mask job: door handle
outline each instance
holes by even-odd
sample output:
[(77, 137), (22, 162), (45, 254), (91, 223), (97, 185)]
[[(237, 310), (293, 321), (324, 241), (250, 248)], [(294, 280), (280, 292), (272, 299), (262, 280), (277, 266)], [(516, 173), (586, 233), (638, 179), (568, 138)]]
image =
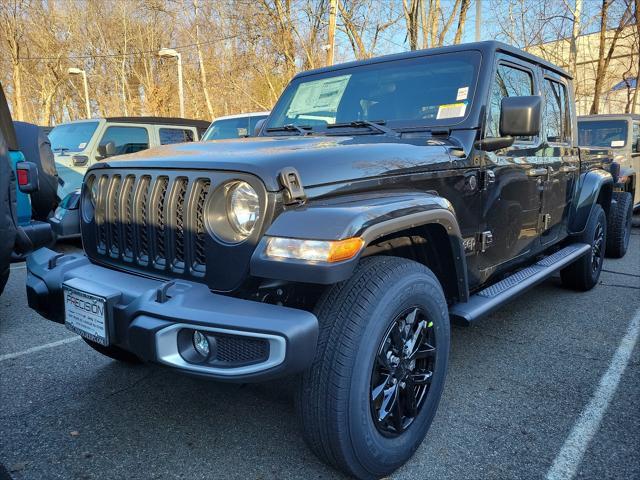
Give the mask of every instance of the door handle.
[(527, 176), (533, 177), (537, 177), (547, 175), (548, 171), (546, 168), (534, 168), (527, 170)]
[(571, 172), (577, 171), (578, 169), (578, 167), (574, 165), (564, 165), (560, 168), (560, 172), (566, 173)]

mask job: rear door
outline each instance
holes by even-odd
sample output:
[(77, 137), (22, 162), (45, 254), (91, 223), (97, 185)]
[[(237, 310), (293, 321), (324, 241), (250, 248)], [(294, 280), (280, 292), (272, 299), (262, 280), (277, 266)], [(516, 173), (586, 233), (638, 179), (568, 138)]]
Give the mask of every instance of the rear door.
[(547, 175), (544, 179), (542, 207), (538, 228), (540, 232), (541, 243), (545, 245), (557, 241), (566, 236), (566, 221), (571, 203), (576, 182), (579, 172), (579, 155), (577, 146), (573, 145), (572, 124), (572, 109), (568, 85), (564, 79), (551, 74), (547, 74), (542, 78), (543, 110), (542, 135), (544, 139), (543, 152)]
[[(517, 137), (512, 146), (495, 152), (487, 152), (484, 157), (485, 187), (483, 202), (483, 237), (489, 237), (484, 253), (481, 245), (480, 266), (480, 277), (486, 281), (492, 274), (506, 270), (511, 262), (526, 257), (539, 246), (537, 224), (541, 206), (543, 184), (546, 173), (544, 159), (537, 155), (541, 141), (539, 137)], [(510, 57), (501, 56), (496, 67), (488, 104), (488, 114), (484, 137), (499, 137), (500, 106), (502, 98), (508, 97), (533, 95), (539, 91), (537, 84), (535, 71), (529, 64)]]

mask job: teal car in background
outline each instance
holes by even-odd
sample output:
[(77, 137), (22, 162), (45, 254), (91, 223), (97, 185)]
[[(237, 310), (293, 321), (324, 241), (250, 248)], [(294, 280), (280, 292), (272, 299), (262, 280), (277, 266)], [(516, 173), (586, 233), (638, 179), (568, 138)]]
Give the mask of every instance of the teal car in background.
[(22, 122), (13, 122), (3, 90), (0, 85), (0, 294), (2, 292), (10, 274), (10, 263), (35, 249), (48, 244), (53, 240), (50, 226), (46, 220), (53, 212), (56, 206), (56, 198), (57, 176), (50, 146), (47, 137), (38, 126)]

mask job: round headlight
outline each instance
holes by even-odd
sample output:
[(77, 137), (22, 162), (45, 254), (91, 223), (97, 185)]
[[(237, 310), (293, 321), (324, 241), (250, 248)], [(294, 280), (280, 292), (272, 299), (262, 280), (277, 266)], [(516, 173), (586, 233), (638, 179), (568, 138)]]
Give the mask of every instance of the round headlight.
[(85, 180), (82, 192), (80, 205), (85, 221), (88, 222), (92, 221), (95, 213), (98, 195), (98, 181), (95, 176), (92, 176)]
[(227, 216), (230, 224), (237, 233), (244, 237), (248, 237), (251, 233), (259, 217), (259, 198), (257, 192), (246, 182), (240, 181), (231, 185), (227, 192)]

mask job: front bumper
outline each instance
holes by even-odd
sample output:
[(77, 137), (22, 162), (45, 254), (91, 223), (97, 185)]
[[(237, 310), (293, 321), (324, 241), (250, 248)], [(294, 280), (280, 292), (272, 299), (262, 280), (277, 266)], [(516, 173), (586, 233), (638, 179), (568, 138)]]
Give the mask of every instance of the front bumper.
[[(313, 360), (318, 334), (318, 321), (312, 313), (297, 309), (245, 300), (212, 293), (206, 285), (182, 280), (166, 282), (130, 274), (93, 264), (82, 254), (63, 255), (42, 247), (27, 258), (27, 292), (29, 305), (46, 318), (60, 323), (64, 323), (63, 283), (97, 294), (107, 299), (108, 312), (107, 321), (110, 343), (133, 353), (145, 361), (159, 363), (185, 373), (228, 381), (260, 381), (296, 373), (308, 367)], [(199, 330), (210, 336), (217, 345), (225, 345), (223, 359), (217, 358), (205, 361), (195, 359), (186, 349), (192, 330)]]

